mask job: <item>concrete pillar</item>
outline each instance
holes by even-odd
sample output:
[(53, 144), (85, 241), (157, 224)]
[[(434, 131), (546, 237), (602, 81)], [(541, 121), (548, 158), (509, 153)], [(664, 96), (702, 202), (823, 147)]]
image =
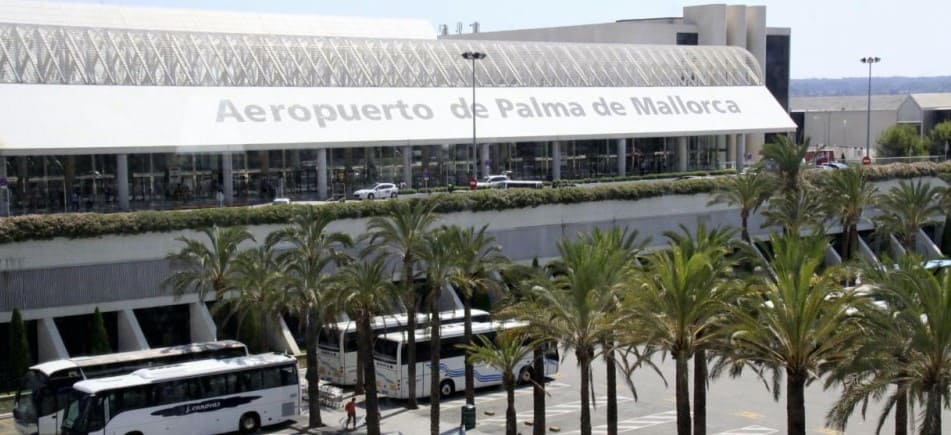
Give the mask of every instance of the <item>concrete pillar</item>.
[(53, 318), (44, 318), (36, 320), (37, 330), (38, 363), (69, 358), (67, 350)]
[(737, 166), (737, 152), (736, 146), (737, 144), (736, 135), (729, 135), (726, 137), (727, 141), (727, 154), (726, 159), (735, 169)]
[(213, 319), (204, 302), (200, 302), (189, 303), (190, 340), (193, 342), (217, 341), (217, 333), (216, 326)]
[[(0, 216), (9, 216), (10, 212), (10, 195), (9, 184), (0, 187)], [(7, 172), (6, 157), (0, 155), (0, 178), (6, 179), (8, 177)]]
[(316, 168), (317, 174), (318, 198), (320, 200), (324, 200), (328, 199), (328, 175), (327, 152), (326, 148), (321, 148), (317, 150), (317, 164)]
[(117, 323), (118, 351), (122, 352), (126, 351), (145, 350), (150, 348), (134, 313), (131, 309), (125, 309), (117, 312)]
[(413, 161), (412, 150), (412, 146), (401, 146), (401, 151), (403, 159), (402, 168), (403, 176), (403, 180), (409, 188), (413, 188), (413, 178), (412, 165)]
[(716, 169), (725, 169), (725, 162), (729, 160), (727, 157), (726, 142), (726, 136), (722, 135), (718, 135), (715, 137), (717, 161), (718, 165)]
[(266, 328), (270, 331), (269, 340), (269, 347), (273, 350), (287, 353), (291, 355), (296, 355), (301, 353), (301, 352), (292, 333), (288, 327), (282, 316), (278, 316), (272, 328)]
[(746, 159), (746, 135), (740, 134), (736, 136), (736, 167), (738, 172), (742, 172), (747, 164)]
[(677, 137), (677, 172), (686, 172), (688, 165), (688, 137)]
[(117, 167), (115, 180), (116, 184), (117, 201), (120, 210), (129, 210), (129, 187), (128, 164), (128, 158), (127, 154), (116, 154), (116, 161)]
[(484, 143), (480, 145), (480, 176), (484, 177), (490, 175), (491, 171), (490, 160), (490, 144)]
[(618, 176), (626, 176), (627, 151), (626, 140), (627, 139), (622, 138), (616, 139), (617, 155), (617, 164)]
[(558, 141), (551, 142), (552, 158), (552, 165), (551, 170), (552, 180), (561, 180), (561, 143)]
[(222, 164), (222, 191), (224, 195), (224, 203), (230, 205), (234, 203), (233, 155), (229, 152), (225, 152), (221, 154)]
[(765, 80), (766, 50), (766, 34), (767, 30), (766, 23), (766, 6), (745, 6), (746, 22), (746, 49), (755, 57), (759, 64), (759, 72), (761, 77)]

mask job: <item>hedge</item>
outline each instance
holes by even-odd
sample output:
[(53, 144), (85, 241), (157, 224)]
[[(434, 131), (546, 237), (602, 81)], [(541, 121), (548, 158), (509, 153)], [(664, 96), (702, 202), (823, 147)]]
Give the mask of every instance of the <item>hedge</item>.
[[(279, 206), (215, 208), (175, 211), (142, 211), (109, 214), (81, 213), (17, 216), (0, 220), (0, 244), (32, 240), (44, 240), (58, 237), (73, 238), (90, 238), (108, 235), (139, 234), (149, 232), (167, 232), (213, 226), (284, 224), (302, 207), (313, 207), (309, 205), (284, 205)], [(709, 193), (723, 183), (723, 178), (698, 178), (660, 181), (649, 183), (604, 185), (590, 188), (568, 187), (557, 189), (512, 189), (476, 191), (464, 195), (443, 193), (438, 193), (422, 198), (414, 198), (409, 201), (430, 201), (435, 203), (435, 210), (441, 214), (463, 211), (488, 211), (534, 207), (547, 204), (568, 204), (612, 200), (634, 200), (665, 195)], [(951, 175), (951, 163), (920, 162), (908, 164), (901, 163), (871, 167), (869, 171), (873, 180)], [(393, 201), (350, 201), (313, 206), (335, 219), (357, 218), (382, 215), (392, 207)], [(815, 171), (813, 176), (821, 176), (827, 171)]]

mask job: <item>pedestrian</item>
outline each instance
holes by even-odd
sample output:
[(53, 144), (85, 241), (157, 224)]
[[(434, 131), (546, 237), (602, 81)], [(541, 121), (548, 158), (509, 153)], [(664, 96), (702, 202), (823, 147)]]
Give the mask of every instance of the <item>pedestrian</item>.
[(353, 428), (355, 431), (357, 422), (356, 411), (355, 397), (352, 397), (350, 401), (345, 405), (345, 410), (347, 414), (347, 420), (345, 425), (345, 429), (348, 429), (352, 420), (353, 424)]
[(218, 202), (218, 207), (223, 207), (224, 203), (224, 197), (223, 190), (219, 189), (216, 194), (216, 198)]

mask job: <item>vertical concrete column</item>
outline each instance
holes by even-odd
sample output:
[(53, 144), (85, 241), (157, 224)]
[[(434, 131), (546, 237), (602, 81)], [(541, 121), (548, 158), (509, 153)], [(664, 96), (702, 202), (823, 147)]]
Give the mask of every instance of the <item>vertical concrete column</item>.
[(682, 172), (686, 172), (688, 165), (688, 137), (677, 137), (677, 171)]
[(729, 135), (726, 137), (727, 143), (727, 152), (726, 161), (731, 162), (731, 163), (735, 169), (737, 166), (737, 151), (736, 146), (737, 144), (736, 135)]
[(557, 141), (551, 142), (552, 156), (552, 165), (551, 170), (552, 180), (561, 180), (561, 142)]
[(117, 312), (117, 325), (118, 351), (123, 351), (145, 350), (150, 348), (134, 313), (131, 309), (125, 309)]
[(38, 362), (42, 362), (70, 358), (67, 350), (53, 318), (36, 319), (37, 330)]
[(412, 167), (413, 161), (412, 150), (412, 146), (402, 146), (401, 150), (403, 161), (402, 166), (403, 180), (409, 188), (413, 188), (413, 176)]
[(128, 159), (127, 154), (116, 154), (116, 161), (117, 166), (116, 175), (116, 184), (117, 200), (120, 210), (129, 210), (129, 192)]
[(491, 170), (490, 163), (490, 144), (486, 143), (480, 144), (480, 175), (483, 177), (490, 175)]
[(222, 191), (224, 195), (224, 203), (230, 205), (234, 203), (233, 160), (233, 155), (229, 152), (225, 152), (221, 154), (222, 164)]
[(321, 148), (317, 150), (317, 165), (316, 169), (317, 173), (318, 199), (321, 200), (326, 200), (328, 197), (328, 175), (327, 152), (326, 148)]
[(268, 340), (270, 348), (276, 351), (285, 352), (291, 355), (296, 355), (301, 352), (291, 331), (284, 320), (282, 316), (278, 316), (271, 327), (266, 328), (269, 332)]
[(203, 301), (189, 303), (189, 313), (190, 341), (195, 342), (217, 341), (216, 326), (211, 315)]
[[(8, 183), (6, 186), (0, 187), (0, 216), (9, 216), (10, 212), (10, 192)], [(6, 179), (8, 177), (7, 170), (6, 157), (0, 155), (0, 178)]]
[(626, 176), (626, 171), (627, 147), (626, 145), (627, 141), (624, 137), (616, 140), (617, 153), (617, 166), (618, 176)]
[(742, 172), (747, 164), (746, 159), (746, 141), (747, 135), (740, 134), (736, 136), (736, 167), (738, 172)]
[(718, 165), (716, 169), (721, 169), (725, 168), (725, 162), (729, 160), (727, 156), (726, 143), (726, 136), (722, 135), (717, 135), (715, 138), (716, 147), (717, 163)]

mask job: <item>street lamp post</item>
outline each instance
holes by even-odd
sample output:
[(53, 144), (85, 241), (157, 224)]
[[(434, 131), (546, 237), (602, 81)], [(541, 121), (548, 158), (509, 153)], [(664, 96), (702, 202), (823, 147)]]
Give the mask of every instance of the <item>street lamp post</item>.
[(473, 162), (472, 171), (474, 176), (479, 165), (478, 160), (477, 138), (476, 131), (476, 85), (475, 64), (476, 60), (480, 60), (486, 57), (486, 53), (475, 51), (467, 51), (462, 53), (463, 58), (471, 61), (472, 67), (471, 71), (472, 73), (472, 101), (471, 105), (472, 111), (472, 144)]
[(870, 158), (870, 125), (871, 103), (871, 90), (872, 68), (872, 64), (880, 62), (882, 58), (869, 56), (861, 58), (861, 62), (868, 65), (868, 82), (867, 105), (867, 123), (866, 146), (866, 152), (865, 157)]

